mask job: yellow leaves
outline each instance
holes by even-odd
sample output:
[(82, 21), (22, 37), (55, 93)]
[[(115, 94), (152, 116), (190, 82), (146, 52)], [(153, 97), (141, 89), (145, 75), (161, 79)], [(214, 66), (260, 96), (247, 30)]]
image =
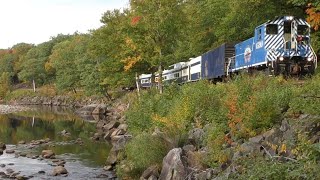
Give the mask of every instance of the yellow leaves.
[(135, 64), (141, 60), (141, 56), (140, 55), (136, 57), (132, 57), (130, 56), (126, 58), (121, 61), (122, 62), (125, 64), (124, 69), (125, 71), (129, 71)]
[(50, 75), (51, 74), (55, 73), (55, 67), (54, 69), (53, 65), (51, 61), (49, 61), (45, 63), (45, 67), (46, 73), (47, 71)]
[(282, 144), (280, 149), (280, 153), (286, 153), (287, 151), (287, 149), (286, 144)]
[(320, 24), (320, 12), (316, 10), (318, 9), (317, 8), (312, 6), (312, 5), (310, 2), (308, 6), (309, 7), (306, 11), (306, 13), (310, 16), (307, 19), (307, 20), (315, 30), (319, 30)]
[(124, 63), (124, 70), (127, 71), (128, 71), (133, 68), (136, 63), (137, 63), (142, 59), (141, 54), (138, 50), (137, 46), (131, 38), (127, 37), (125, 40), (125, 46), (127, 50), (125, 51), (127, 51), (125, 56), (127, 56), (122, 60), (120, 61)]
[(135, 44), (131, 38), (127, 37), (125, 40), (126, 46), (130, 48), (132, 50), (136, 50), (137, 48)]
[(157, 114), (152, 114), (152, 121), (158, 124), (162, 124), (161, 125), (165, 126), (165, 127), (167, 131), (171, 131), (177, 128), (180, 128), (178, 127), (182, 125), (180, 124), (168, 117), (162, 117)]

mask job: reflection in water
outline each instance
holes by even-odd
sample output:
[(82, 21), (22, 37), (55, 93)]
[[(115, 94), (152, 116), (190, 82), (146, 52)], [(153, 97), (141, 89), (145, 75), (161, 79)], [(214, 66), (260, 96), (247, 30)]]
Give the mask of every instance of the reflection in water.
[[(56, 142), (69, 142), (78, 138), (81, 138), (83, 142), (82, 146), (76, 144), (64, 143), (60, 143), (54, 147), (45, 147), (53, 150), (57, 155), (61, 154), (70, 153), (75, 155), (85, 163), (90, 166), (102, 166), (106, 159), (110, 149), (110, 146), (105, 143), (96, 143), (89, 139), (89, 138), (95, 130), (95, 124), (85, 121), (81, 119), (70, 111), (60, 111), (49, 109), (38, 108), (37, 111), (23, 112), (7, 115), (0, 115), (0, 142), (3, 142), (7, 144), (16, 144), (20, 141), (23, 140), (27, 142), (34, 140), (49, 138)], [(65, 137), (58, 134), (64, 130), (71, 133), (71, 136)]]

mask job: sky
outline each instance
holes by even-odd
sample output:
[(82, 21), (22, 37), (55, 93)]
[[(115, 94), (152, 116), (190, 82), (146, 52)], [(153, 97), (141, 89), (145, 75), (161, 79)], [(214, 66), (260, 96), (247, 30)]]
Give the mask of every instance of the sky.
[(0, 49), (7, 49), (18, 43), (25, 43), (38, 44), (50, 40), (50, 38), (59, 34), (72, 34), (77, 31), (81, 33), (85, 33), (92, 29), (98, 29), (101, 25), (100, 20), (104, 12), (115, 9), (121, 9), (128, 6), (128, 0), (0, 0)]

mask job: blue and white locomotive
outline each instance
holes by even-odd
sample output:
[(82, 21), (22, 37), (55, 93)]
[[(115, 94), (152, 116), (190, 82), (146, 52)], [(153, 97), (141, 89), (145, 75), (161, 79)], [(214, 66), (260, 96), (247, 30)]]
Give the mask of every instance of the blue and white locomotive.
[(241, 69), (246, 69), (250, 68), (261, 69), (267, 68), (273, 74), (277, 75), (282, 73), (289, 74), (314, 73), (313, 72), (317, 65), (317, 57), (310, 44), (310, 25), (305, 20), (291, 16), (284, 16), (271, 21), (269, 21), (255, 28), (254, 37), (251, 38), (235, 45), (235, 57), (230, 61), (234, 61), (230, 66), (232, 73)]
[[(221, 79), (228, 76), (233, 73), (237, 73), (243, 70), (249, 71), (252, 70), (263, 70), (272, 75), (276, 75), (283, 74), (287, 75), (313, 73), (317, 65), (317, 57), (310, 44), (310, 25), (303, 19), (290, 16), (283, 16), (267, 22), (255, 28), (254, 37), (236, 44), (224, 44), (187, 62), (182, 62), (169, 66), (172, 68), (163, 71), (163, 83), (175, 81), (178, 83), (182, 83), (196, 81), (202, 79), (207, 79), (212, 80), (217, 79)], [(151, 74), (140, 76), (141, 87), (151, 87)]]

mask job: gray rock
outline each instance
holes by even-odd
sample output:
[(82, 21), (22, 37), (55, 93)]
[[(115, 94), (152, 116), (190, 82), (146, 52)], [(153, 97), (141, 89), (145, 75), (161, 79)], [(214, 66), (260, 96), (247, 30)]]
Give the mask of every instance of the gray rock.
[(21, 176), (16, 176), (16, 178), (15, 176), (16, 180), (26, 180), (30, 178), (23, 176), (19, 175)]
[(116, 128), (121, 124), (117, 121), (110, 121), (109, 123), (103, 126), (104, 131), (105, 130), (109, 130), (113, 128)]
[(186, 153), (187, 159), (188, 167), (190, 167), (194, 169), (200, 170), (204, 170), (205, 169), (205, 165), (202, 163), (201, 159), (204, 159), (205, 154), (199, 151), (193, 152), (194, 151), (189, 151)]
[(63, 130), (60, 132), (58, 133), (62, 136), (71, 136), (71, 133), (64, 129), (65, 130)]
[(117, 154), (119, 154), (115, 151), (110, 151), (108, 155), (108, 157), (106, 161), (106, 165), (111, 165), (111, 166), (115, 164), (117, 161)]
[(158, 180), (158, 178), (156, 176), (152, 175), (147, 179), (150, 180)]
[(92, 105), (88, 105), (81, 108), (76, 111), (76, 113), (83, 115), (91, 115), (93, 111), (97, 108), (98, 104), (90, 104)]
[(116, 129), (112, 132), (111, 137), (120, 135), (124, 135), (125, 133), (126, 132), (122, 129)]
[(11, 150), (7, 149), (5, 152), (8, 154), (12, 154), (15, 153), (15, 150), (9, 149)]
[(26, 157), (27, 155), (27, 153), (26, 152), (22, 152), (18, 154), (20, 155), (18, 156)]
[(126, 124), (120, 124), (118, 127), (118, 129), (121, 129), (125, 131), (126, 132), (128, 128), (128, 125)]
[(109, 165), (110, 166), (104, 166), (103, 170), (107, 171), (111, 171), (113, 167)]
[(6, 149), (6, 145), (4, 143), (0, 142), (0, 150), (5, 150)]
[(124, 149), (126, 144), (131, 138), (130, 136), (125, 136), (123, 135), (118, 137), (121, 137), (116, 141), (113, 142), (113, 149), (112, 147), (111, 151), (119, 151)]
[(158, 176), (159, 177), (158, 167), (154, 165), (155, 166), (152, 166), (145, 170), (140, 178), (140, 180), (148, 179), (152, 176), (156, 177), (156, 180)]
[(111, 136), (113, 132), (115, 129), (111, 129), (105, 133), (104, 139), (107, 141), (111, 140)]
[(53, 174), (51, 175), (55, 176), (64, 174), (68, 174), (68, 171), (62, 166), (56, 166), (53, 170)]
[(251, 138), (249, 138), (249, 142), (256, 143), (261, 143), (261, 141), (262, 141), (264, 137), (261, 135), (256, 136)]
[(107, 124), (108, 123), (104, 120), (101, 120), (97, 122), (96, 128), (99, 129), (103, 129), (103, 126)]
[(207, 180), (207, 172), (206, 171), (202, 171), (198, 173), (194, 175), (194, 176), (196, 180)]
[(19, 141), (18, 144), (26, 144), (26, 142), (22, 140), (23, 141)]
[(269, 139), (273, 139), (271, 138), (275, 135), (276, 131), (275, 129), (272, 129), (268, 131), (264, 133), (263, 132), (263, 137), (266, 138), (264, 139), (268, 141)]
[(105, 114), (107, 111), (107, 105), (103, 104), (101, 104), (97, 106), (92, 112), (93, 115), (98, 115)]
[(260, 147), (262, 146), (256, 143), (246, 142), (242, 144), (241, 143), (240, 150), (240, 154), (241, 152), (244, 156), (245, 155), (256, 152), (260, 152)]
[(9, 168), (7, 169), (6, 170), (7, 174), (11, 174), (15, 172), (11, 169)]
[(94, 134), (92, 138), (93, 140), (97, 140), (98, 141), (103, 135), (103, 133), (99, 132), (98, 132)]
[(238, 151), (234, 153), (232, 159), (234, 161), (238, 159), (242, 156), (242, 153), (239, 151)]
[(43, 158), (49, 159), (53, 157), (55, 154), (52, 150), (43, 150), (41, 154)]
[(287, 120), (285, 120), (287, 119), (283, 120), (280, 128), (280, 131), (284, 132), (288, 130), (289, 128), (290, 130), (290, 126)]
[(195, 128), (195, 129), (190, 130), (188, 134), (188, 138), (189, 142), (195, 145), (196, 146), (200, 146), (204, 136), (204, 130), (199, 128)]
[(189, 151), (195, 151), (196, 149), (196, 147), (192, 145), (184, 145), (186, 146), (182, 146), (184, 147), (182, 148), (185, 153), (187, 153)]
[(164, 159), (163, 162), (161, 173), (159, 179), (162, 180), (184, 180), (187, 176), (187, 170), (183, 163), (182, 162), (181, 158), (182, 150), (181, 148), (176, 148), (169, 151), (169, 152)]

